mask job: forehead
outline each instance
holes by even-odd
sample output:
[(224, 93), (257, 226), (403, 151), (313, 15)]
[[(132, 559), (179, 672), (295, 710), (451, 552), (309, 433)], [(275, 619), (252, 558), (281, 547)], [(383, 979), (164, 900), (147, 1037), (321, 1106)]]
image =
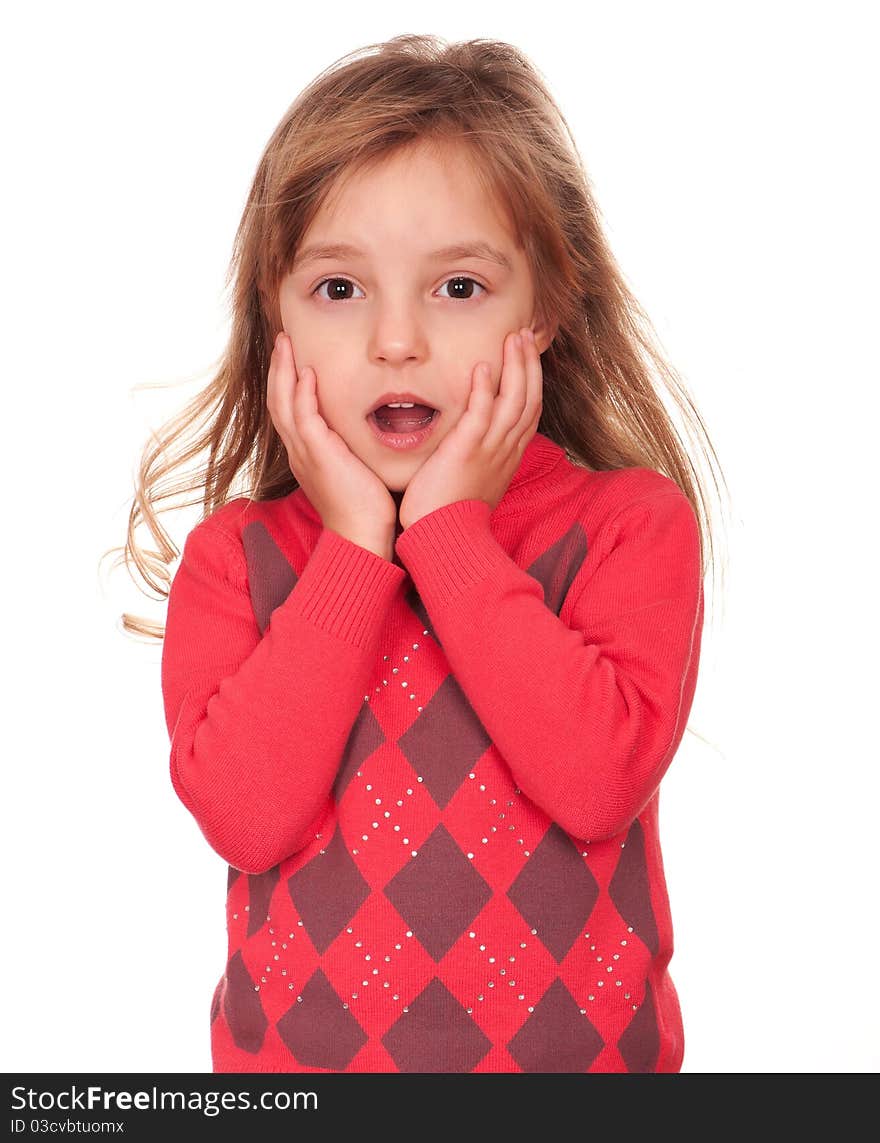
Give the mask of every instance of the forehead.
[(309, 227), (308, 236), (337, 237), (339, 231), (393, 230), (395, 223), (429, 242), (435, 240), (440, 244), (466, 236), (515, 247), (519, 245), (509, 212), (484, 177), (470, 149), (452, 142), (428, 142), (419, 141), (345, 170), (338, 176)]

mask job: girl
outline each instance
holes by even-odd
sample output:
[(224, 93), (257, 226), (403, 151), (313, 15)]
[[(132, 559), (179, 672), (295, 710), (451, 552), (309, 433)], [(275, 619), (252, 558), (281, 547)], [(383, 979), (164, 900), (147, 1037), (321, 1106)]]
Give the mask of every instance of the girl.
[[(171, 783), (227, 867), (227, 958), (209, 1010), (215, 1072), (677, 1072), (683, 1060), (682, 1015), (668, 968), (674, 941), (658, 836), (658, 786), (680, 743), (694, 696), (702, 631), (705, 521), (698, 481), (650, 376), (644, 353), (676, 385), (645, 331), (603, 236), (586, 177), (562, 116), (533, 66), (511, 45), (481, 39), (449, 45), (432, 36), (401, 36), (344, 57), (305, 88), (273, 133), (260, 162), (235, 241), (232, 337), (218, 377), (144, 460), (128, 544), (145, 575), (151, 567), (131, 538), (139, 510), (162, 540), (151, 502), (161, 454), (207, 412), (210, 426), (181, 459), (211, 450), (194, 486), (203, 489), (204, 518), (189, 532), (169, 594), (161, 679), (170, 743)], [(249, 490), (230, 493), (242, 469), (252, 478)]]

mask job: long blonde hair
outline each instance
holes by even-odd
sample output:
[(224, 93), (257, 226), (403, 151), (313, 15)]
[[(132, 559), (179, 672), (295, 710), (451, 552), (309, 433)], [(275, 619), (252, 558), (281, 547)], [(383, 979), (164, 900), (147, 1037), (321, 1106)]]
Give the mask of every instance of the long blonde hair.
[[(700, 523), (703, 574), (716, 561), (706, 489), (665, 405), (657, 382), (664, 382), (682, 418), (684, 431), (708, 460), (717, 493), (717, 457), (701, 419), (677, 374), (665, 360), (650, 322), (626, 284), (605, 237), (591, 187), (570, 128), (534, 65), (514, 45), (481, 38), (451, 44), (433, 35), (402, 35), (349, 52), (306, 85), (277, 125), (261, 156), (236, 234), (226, 284), (232, 284), (230, 337), (217, 371), (206, 387), (157, 433), (143, 451), (128, 526), (122, 558), (164, 599), (172, 579), (170, 565), (180, 554), (157, 518), (165, 501), (180, 509), (201, 503), (203, 519), (237, 495), (261, 501), (284, 497), (298, 486), (267, 409), (266, 382), (271, 347), (281, 326), (277, 292), (305, 233), (338, 176), (364, 168), (418, 140), (466, 146), (477, 177), (508, 211), (530, 265), (541, 320), (558, 331), (543, 355), (543, 408), (538, 430), (564, 448), (573, 462), (598, 471), (645, 465), (674, 479), (691, 502)], [(165, 626), (127, 613), (122, 616), (123, 629), (162, 640)], [(141, 548), (135, 532), (145, 521), (159, 551)], [(184, 468), (206, 452), (206, 460), (192, 473)]]

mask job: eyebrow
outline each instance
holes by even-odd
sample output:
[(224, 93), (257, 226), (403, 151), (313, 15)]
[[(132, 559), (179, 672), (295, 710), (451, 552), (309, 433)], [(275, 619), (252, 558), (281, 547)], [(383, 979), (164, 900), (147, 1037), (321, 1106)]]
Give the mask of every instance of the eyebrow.
[[(433, 260), (466, 258), (470, 257), (492, 262), (509, 271), (513, 269), (511, 261), (504, 253), (482, 239), (451, 244), (429, 253), (426, 257)], [(299, 268), (306, 263), (322, 260), (335, 260), (354, 259), (366, 257), (365, 252), (349, 243), (323, 243), (311, 245), (298, 252), (293, 263), (294, 268)]]

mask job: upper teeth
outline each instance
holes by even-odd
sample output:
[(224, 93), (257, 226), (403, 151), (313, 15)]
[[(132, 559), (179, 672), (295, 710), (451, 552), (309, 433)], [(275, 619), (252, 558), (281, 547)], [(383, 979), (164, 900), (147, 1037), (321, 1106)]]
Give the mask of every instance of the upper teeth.
[(414, 407), (414, 403), (410, 402), (411, 403), (403, 402), (396, 403), (388, 403), (388, 407), (400, 407), (409, 408)]

